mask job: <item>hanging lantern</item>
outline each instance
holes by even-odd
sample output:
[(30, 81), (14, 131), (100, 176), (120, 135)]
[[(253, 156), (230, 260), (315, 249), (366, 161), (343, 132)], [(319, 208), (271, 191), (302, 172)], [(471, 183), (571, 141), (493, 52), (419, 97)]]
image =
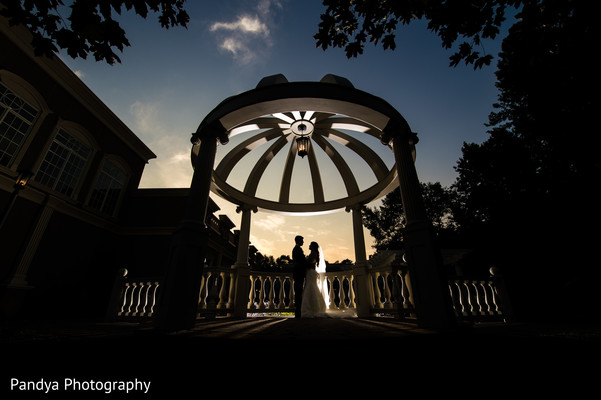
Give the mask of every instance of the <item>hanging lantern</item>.
[(296, 139), (297, 147), (298, 151), (298, 155), (302, 158), (308, 154), (310, 144), (310, 140), (309, 137), (305, 136), (301, 136)]
[(310, 121), (300, 119), (293, 122), (290, 127), (292, 131), (297, 136), (296, 142), (299, 156), (303, 157), (307, 155), (309, 150), (310, 142), (309, 136), (310, 136), (314, 129), (314, 124)]

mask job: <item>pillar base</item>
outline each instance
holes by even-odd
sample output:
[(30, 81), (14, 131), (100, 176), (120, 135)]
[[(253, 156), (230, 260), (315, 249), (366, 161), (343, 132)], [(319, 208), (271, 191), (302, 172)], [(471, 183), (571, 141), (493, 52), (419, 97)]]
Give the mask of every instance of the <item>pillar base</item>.
[(373, 296), (370, 289), (370, 277), (368, 269), (370, 265), (366, 262), (357, 262), (353, 267), (353, 274), (356, 285), (357, 294), (356, 295), (357, 316), (361, 318), (366, 318), (371, 316), (371, 300)]
[(418, 323), (419, 327), (444, 330), (454, 328), (456, 324), (447, 282), (444, 273), (439, 249), (435, 247), (432, 229), (428, 221), (421, 221), (406, 225), (405, 237), (406, 256), (410, 271), (410, 276)]
[(236, 270), (236, 279), (234, 303), (234, 309), (233, 316), (237, 318), (246, 318), (247, 314), (249, 295), (251, 287), (250, 278), (250, 266), (246, 263), (236, 263), (231, 267)]
[(208, 240), (208, 229), (203, 223), (192, 220), (186, 220), (181, 222), (173, 234), (172, 244), (169, 265), (163, 286), (163, 290), (160, 296), (157, 313), (154, 326), (158, 330), (169, 331), (186, 330), (194, 327), (198, 311), (198, 302), (200, 290)]

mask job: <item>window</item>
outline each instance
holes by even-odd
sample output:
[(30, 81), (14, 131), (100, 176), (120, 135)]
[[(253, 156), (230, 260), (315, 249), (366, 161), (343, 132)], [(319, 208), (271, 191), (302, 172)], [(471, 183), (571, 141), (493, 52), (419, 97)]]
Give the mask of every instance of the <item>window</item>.
[(35, 180), (40, 183), (45, 185), (64, 195), (71, 196), (78, 184), (87, 161), (91, 153), (91, 149), (81, 141), (60, 128), (57, 134), (44, 158), (36, 175)]
[(0, 83), (0, 165), (9, 167), (23, 144), (30, 131), (31, 127), (39, 114), (38, 110), (30, 105), (7, 88), (7, 87)]
[(126, 185), (127, 177), (126, 173), (114, 163), (108, 160), (105, 160), (98, 177), (97, 181), (90, 198), (89, 205), (93, 208), (107, 215), (114, 215), (122, 193)]

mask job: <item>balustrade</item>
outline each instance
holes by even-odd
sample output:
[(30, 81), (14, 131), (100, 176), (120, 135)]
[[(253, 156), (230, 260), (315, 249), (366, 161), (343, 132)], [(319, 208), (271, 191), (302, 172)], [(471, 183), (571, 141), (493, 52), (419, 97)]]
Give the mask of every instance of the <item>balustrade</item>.
[(414, 317), (415, 313), (414, 304), (408, 280), (408, 274), (407, 265), (382, 265), (371, 269), (371, 273), (373, 292), (374, 296), (371, 309), (373, 314), (392, 315), (399, 318)]
[[(248, 312), (253, 314), (260, 313), (291, 313), (295, 310), (293, 277), (291, 272), (265, 272), (251, 271), (250, 279), (251, 283), (251, 290), (249, 294), (249, 303)], [(323, 285), (327, 285), (328, 299), (326, 299), (328, 306), (328, 310), (337, 311), (342, 311), (351, 310), (356, 308), (354, 291), (352, 283), (352, 271), (348, 271), (332, 272), (328, 272), (322, 275), (322, 281), (318, 284)]]
[[(412, 295), (410, 277), (406, 264), (394, 262), (372, 266), (368, 275), (370, 291), (370, 306), (371, 314), (377, 316), (393, 316), (399, 318), (415, 318), (415, 309)], [(507, 319), (508, 313), (504, 306), (505, 296), (498, 278), (493, 276), (488, 279), (453, 279), (448, 282), (449, 291), (457, 319), (483, 320), (490, 319)], [(274, 272), (250, 271), (250, 284), (247, 309), (247, 314), (280, 314), (293, 313), (295, 309), (293, 277), (291, 272)], [(129, 279), (126, 271), (121, 271), (116, 281), (112, 300), (107, 315), (109, 319), (118, 319), (135, 320), (153, 317), (160, 289), (160, 279)], [(236, 269), (223, 267), (205, 267), (199, 295), (198, 314), (204, 317), (226, 316), (233, 314), (234, 308)], [(352, 267), (344, 270), (324, 273), (320, 284), (328, 286), (328, 311), (356, 311), (356, 297), (354, 277)]]
[(151, 318), (154, 314), (154, 308), (157, 302), (159, 285), (159, 281), (152, 279), (138, 279), (130, 281), (126, 281), (126, 272), (122, 279), (122, 286), (118, 300), (116, 314), (117, 318), (137, 319), (142, 318)]
[(477, 280), (471, 279), (456, 279), (449, 281), (449, 288), (456, 316), (460, 319), (483, 319), (500, 318), (504, 319), (508, 318), (507, 311), (503, 309), (501, 298), (504, 294), (499, 291), (500, 286), (493, 277), (486, 279), (481, 279)]

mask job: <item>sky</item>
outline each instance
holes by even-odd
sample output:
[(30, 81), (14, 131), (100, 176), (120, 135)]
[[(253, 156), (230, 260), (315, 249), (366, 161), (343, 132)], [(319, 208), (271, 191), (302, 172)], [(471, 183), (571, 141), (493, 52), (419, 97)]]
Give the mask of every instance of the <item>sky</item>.
[[(498, 94), (495, 86), (494, 65), (478, 70), (463, 65), (453, 68), (448, 66), (452, 51), (443, 49), (439, 38), (420, 21), (398, 29), (396, 41), (397, 47), (393, 52), (368, 44), (363, 55), (349, 60), (342, 49), (323, 50), (316, 47), (313, 35), (317, 33), (320, 16), (325, 10), (320, 0), (226, 0), (217, 2), (190, 0), (184, 4), (191, 19), (187, 28), (161, 28), (154, 13), (144, 19), (132, 13), (125, 13), (119, 18), (131, 44), (120, 54), (121, 62), (111, 66), (93, 59), (73, 59), (62, 53), (61, 58), (104, 103), (157, 155), (146, 167), (140, 184), (141, 188), (168, 188), (189, 187), (193, 171), (190, 162), (190, 136), (207, 114), (226, 98), (253, 89), (263, 77), (281, 73), (290, 81), (318, 81), (327, 74), (339, 75), (350, 80), (354, 87), (382, 98), (398, 110), (418, 137), (416, 167), (421, 182), (438, 182), (449, 187), (456, 178), (455, 166), (460, 157), (463, 143), (482, 143), (487, 137), (485, 124)], [(252, 214), (251, 242), (261, 253), (274, 256), (291, 255), (295, 235), (302, 234), (308, 247), (309, 241), (317, 241), (323, 249), (326, 260), (332, 262), (354, 258), (351, 215), (343, 211), (323, 216), (286, 216), (265, 212)], [(235, 212), (235, 206), (213, 194), (212, 198), (221, 208), (218, 214), (226, 214), (239, 228), (241, 216)], [(483, 44), (487, 52), (496, 56), (500, 47), (500, 38)], [(373, 239), (365, 229), (367, 254), (373, 254)]]

